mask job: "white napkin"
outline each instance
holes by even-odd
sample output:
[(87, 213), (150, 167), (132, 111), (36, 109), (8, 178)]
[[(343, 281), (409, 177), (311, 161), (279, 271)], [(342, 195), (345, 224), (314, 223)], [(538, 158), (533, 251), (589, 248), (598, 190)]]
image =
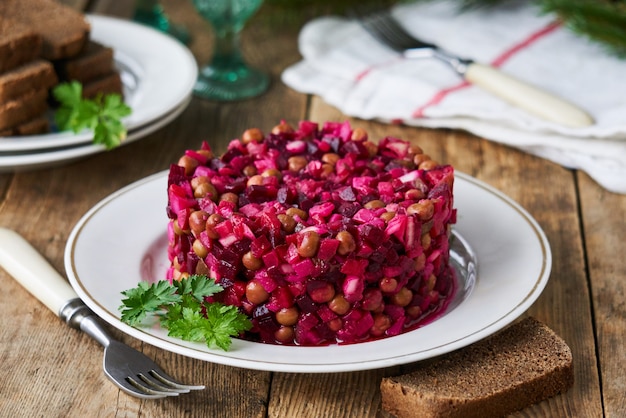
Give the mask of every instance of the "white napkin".
[(444, 64), (432, 59), (406, 59), (376, 41), (355, 21), (339, 17), (321, 17), (306, 24), (299, 35), (299, 47), (303, 60), (286, 69), (282, 75), (283, 82), (297, 91), (317, 95), (346, 114), (354, 117), (404, 123), (408, 125), (464, 129), (484, 138), (512, 146), (570, 168), (582, 169), (608, 190), (626, 194), (626, 62), (611, 56), (601, 47), (555, 24), (553, 16), (540, 15), (539, 10), (526, 2), (518, 2), (507, 7), (459, 12), (457, 0), (405, 4), (394, 7), (392, 13), (410, 33), (425, 41), (435, 43), (449, 52), (484, 63), (497, 63), (501, 70), (573, 102), (591, 114), (596, 122), (592, 127), (570, 128), (542, 120), (508, 104), (475, 86), (468, 85)]

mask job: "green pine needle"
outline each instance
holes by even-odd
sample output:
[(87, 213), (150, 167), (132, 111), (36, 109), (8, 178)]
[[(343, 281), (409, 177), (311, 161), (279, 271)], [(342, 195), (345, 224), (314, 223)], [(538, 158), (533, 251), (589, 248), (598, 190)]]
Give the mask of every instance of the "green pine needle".
[(537, 0), (544, 13), (556, 13), (566, 27), (574, 32), (602, 45), (610, 52), (622, 58), (626, 58), (626, 1), (622, 0), (609, 1), (605, 0)]

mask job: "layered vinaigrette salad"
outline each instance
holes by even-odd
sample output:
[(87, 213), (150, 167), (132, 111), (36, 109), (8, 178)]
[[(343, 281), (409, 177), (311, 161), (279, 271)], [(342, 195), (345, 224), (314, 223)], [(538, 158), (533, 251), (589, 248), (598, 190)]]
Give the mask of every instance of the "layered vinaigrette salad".
[(449, 235), (456, 218), (453, 202), (454, 168), (434, 162), (417, 146), (397, 138), (385, 137), (374, 143), (363, 129), (352, 129), (348, 123), (327, 122), (321, 127), (314, 122), (303, 121), (295, 128), (283, 121), (266, 134), (255, 128), (246, 130), (240, 139), (231, 140), (223, 156), (215, 156), (205, 141), (199, 150), (188, 150), (170, 169), (168, 184), (168, 256), (171, 264), (167, 274), (170, 281), (198, 273), (215, 279), (225, 290), (211, 297), (216, 301), (237, 307), (250, 318), (253, 326), (242, 338), (263, 343), (308, 346), (354, 343), (398, 335), (430, 321), (444, 310), (455, 290), (454, 270), (449, 266)]

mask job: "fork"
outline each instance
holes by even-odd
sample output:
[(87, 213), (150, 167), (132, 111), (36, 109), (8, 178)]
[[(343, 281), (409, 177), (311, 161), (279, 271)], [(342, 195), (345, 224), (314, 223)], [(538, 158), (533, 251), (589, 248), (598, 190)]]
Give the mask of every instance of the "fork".
[(14, 231), (0, 227), (0, 265), (33, 295), (71, 327), (85, 332), (104, 347), (103, 366), (106, 376), (123, 391), (135, 397), (150, 399), (177, 395), (195, 390), (204, 389), (204, 386), (182, 384), (167, 374), (154, 362), (144, 354), (112, 338), (101, 324), (99, 319), (80, 299), (66, 280), (22, 237)]
[(467, 81), (534, 115), (549, 121), (576, 128), (592, 125), (594, 121), (592, 117), (579, 107), (545, 91), (502, 72), (491, 66), (479, 63), (453, 55), (432, 44), (417, 39), (407, 32), (391, 15), (388, 11), (373, 13), (365, 15), (354, 10), (350, 12), (374, 38), (396, 51), (402, 53), (405, 58), (435, 58), (445, 63)]

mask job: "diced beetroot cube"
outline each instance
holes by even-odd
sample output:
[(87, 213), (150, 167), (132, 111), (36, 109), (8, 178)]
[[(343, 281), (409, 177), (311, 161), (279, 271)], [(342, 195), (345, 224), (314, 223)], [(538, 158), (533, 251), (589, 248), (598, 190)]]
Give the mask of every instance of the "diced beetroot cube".
[(394, 322), (385, 332), (386, 337), (387, 336), (393, 336), (398, 335), (402, 333), (404, 326), (404, 322), (401, 320)]
[(317, 314), (322, 321), (324, 322), (328, 322), (336, 318), (338, 318), (338, 315), (334, 312), (326, 305), (321, 305), (318, 309)]
[(347, 259), (342, 266), (340, 270), (344, 274), (353, 276), (362, 277), (365, 272), (368, 262), (366, 259)]
[(267, 144), (264, 142), (258, 142), (252, 141), (246, 145), (246, 149), (249, 155), (260, 155), (266, 152), (267, 148)]
[(300, 121), (298, 126), (299, 126), (298, 133), (299, 131), (299, 138), (309, 138), (313, 137), (317, 134), (318, 130), (318, 124), (310, 121)]
[(272, 250), (262, 255), (262, 258), (263, 262), (268, 268), (275, 267), (279, 266), (281, 263), (281, 261), (276, 250)]
[(404, 318), (404, 309), (398, 305), (388, 304), (389, 305), (385, 305), (384, 312), (386, 314), (395, 322)]
[(276, 281), (268, 275), (267, 269), (262, 269), (254, 273), (254, 279), (263, 287), (266, 292), (271, 293), (276, 289), (277, 285)]
[(219, 243), (224, 247), (228, 247), (233, 244), (237, 242), (238, 238), (234, 235), (236, 234), (229, 234), (231, 235), (227, 235), (224, 237), (219, 239)]
[(356, 255), (359, 257), (366, 258), (370, 256), (374, 251), (374, 249), (370, 245), (361, 243), (357, 251)]
[(314, 302), (311, 298), (307, 293), (303, 293), (303, 294), (294, 298), (295, 302), (302, 312), (307, 313), (314, 313), (318, 311), (320, 305)]
[(228, 305), (241, 306), (243, 298), (245, 294), (245, 284), (241, 282), (236, 282), (229, 287), (225, 288), (223, 298), (221, 302)]
[(396, 277), (402, 274), (403, 272), (403, 266), (393, 265), (391, 266), (387, 266), (383, 267), (383, 275), (387, 277)]
[(224, 238), (230, 235), (233, 235), (233, 225), (231, 220), (226, 220), (214, 226), (215, 233), (216, 232), (219, 236), (220, 238)]
[(292, 294), (290, 290), (285, 286), (277, 286), (271, 293), (267, 305), (268, 309), (274, 312), (278, 312), (280, 309), (292, 307), (294, 303), (294, 299)]
[(358, 229), (360, 238), (361, 236), (368, 241), (373, 244), (380, 244), (384, 239), (385, 235), (385, 231), (371, 222), (363, 225), (360, 225)]
[(287, 248), (284, 258), (289, 264), (294, 264), (300, 261), (300, 256), (295, 243), (290, 242)]
[(298, 321), (297, 326), (300, 330), (304, 331), (313, 329), (319, 322), (318, 317), (314, 313), (310, 312), (306, 312), (301, 315)]
[(300, 261), (293, 265), (294, 272), (299, 279), (299, 280), (303, 280), (307, 278), (312, 276), (315, 270), (315, 266), (310, 258), (307, 258)]
[(330, 260), (336, 253), (340, 243), (340, 241), (336, 239), (329, 238), (325, 238), (321, 240), (317, 255), (318, 258), (322, 260)]
[(286, 150), (293, 154), (298, 154), (303, 153), (306, 149), (306, 142), (302, 140), (296, 140), (290, 142), (285, 146)]
[(354, 190), (351, 186), (347, 186), (342, 188), (338, 190), (338, 195), (340, 199), (346, 201), (353, 202), (357, 200), (357, 197)]
[(398, 239), (403, 240), (404, 238), (406, 228), (407, 216), (398, 214), (389, 221), (385, 230), (385, 235), (389, 237), (389, 236), (393, 235), (397, 237)]
[(338, 331), (337, 334), (338, 338), (347, 343), (353, 343), (365, 337), (369, 332), (374, 323), (371, 313), (359, 309), (355, 309), (343, 318), (343, 328)]
[(262, 210), (262, 206), (259, 204), (251, 203), (240, 207), (239, 210), (242, 214), (249, 218), (258, 216), (258, 215)]
[(330, 202), (323, 202), (313, 206), (309, 211), (309, 216), (318, 216), (322, 218), (325, 218), (329, 216), (333, 213), (335, 207), (334, 203)]
[(294, 298), (303, 295), (306, 291), (306, 287), (304, 283), (300, 282), (296, 282), (292, 283), (289, 283), (288, 286), (289, 289)]
[(317, 346), (322, 344), (323, 340), (320, 336), (315, 329), (310, 329), (306, 330), (296, 325), (295, 330), (295, 340), (298, 345), (307, 346)]
[(210, 251), (213, 247), (213, 241), (209, 238), (207, 233), (206, 231), (202, 231), (199, 235), (199, 237), (198, 238), (205, 248)]
[(278, 267), (278, 268), (284, 275), (293, 274), (294, 272), (293, 266), (290, 264), (284, 263), (279, 266)]
[(362, 278), (355, 276), (347, 276), (344, 280), (342, 288), (345, 297), (348, 302), (354, 303), (362, 299), (364, 288), (364, 282)]

